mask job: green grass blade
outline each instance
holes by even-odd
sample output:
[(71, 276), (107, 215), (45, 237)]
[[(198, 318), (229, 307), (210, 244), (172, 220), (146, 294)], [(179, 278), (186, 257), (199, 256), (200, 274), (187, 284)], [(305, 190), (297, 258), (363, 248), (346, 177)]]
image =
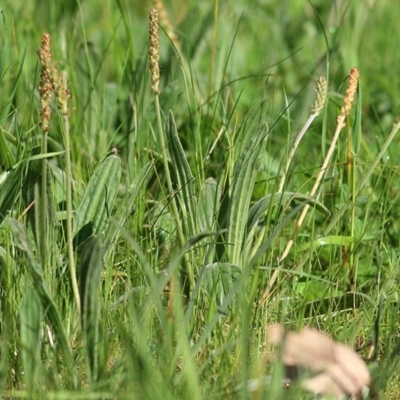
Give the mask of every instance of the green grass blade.
[(100, 355), (99, 344), (99, 321), (101, 306), (101, 302), (99, 297), (99, 293), (101, 288), (101, 282), (100, 278), (103, 265), (103, 250), (98, 237), (93, 236), (86, 241), (81, 254), (80, 273), (79, 286), (80, 292), (80, 296), (82, 303), (82, 327), (85, 344), (85, 348), (88, 359), (88, 373), (89, 381), (93, 383), (97, 381), (101, 375), (101, 371), (104, 366), (98, 364), (102, 361), (98, 359)]
[(5, 168), (7, 169), (11, 168), (14, 163), (14, 159), (13, 158), (11, 149), (8, 145), (6, 138), (5, 133), (2, 128), (1, 130), (0, 128), (0, 154), (3, 160)]
[(61, 350), (61, 356), (65, 363), (68, 371), (69, 371), (67, 385), (71, 380), (74, 386), (78, 383), (77, 382), (74, 375), (72, 354), (63, 325), (59, 311), (44, 281), (40, 264), (36, 260), (29, 243), (25, 226), (14, 219), (9, 219), (9, 224), (13, 234), (15, 245), (26, 254), (27, 260), (27, 267), (28, 272), (31, 277), (35, 290), (42, 307), (45, 312), (44, 316), (49, 324), (53, 329)]
[(112, 211), (114, 201), (120, 181), (122, 172), (121, 167), (121, 161), (118, 156), (111, 154), (97, 167), (89, 182), (76, 213), (73, 235), (78, 235), (78, 242), (81, 243), (86, 239), (92, 235), (96, 235), (101, 234), (108, 221)]
[(282, 193), (275, 193), (269, 194), (265, 196), (256, 202), (251, 208), (249, 212), (248, 219), (248, 230), (251, 231), (256, 225), (260, 219), (271, 207), (284, 204), (289, 201), (297, 201), (305, 202), (313, 206), (317, 210), (328, 216), (332, 215), (331, 214), (328, 208), (322, 203), (313, 197), (293, 192), (284, 192)]

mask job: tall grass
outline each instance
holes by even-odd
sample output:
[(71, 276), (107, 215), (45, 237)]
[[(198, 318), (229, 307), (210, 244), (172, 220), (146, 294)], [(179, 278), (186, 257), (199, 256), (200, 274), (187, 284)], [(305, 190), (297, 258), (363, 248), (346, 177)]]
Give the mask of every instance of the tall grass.
[[(386, 1), (318, 3), (286, 2), (153, 2), (159, 9), (159, 25), (149, 4), (87, 0), (83, 2), (7, 2), (2, 11), (0, 72), (2, 92), (0, 114), (0, 395), (5, 398), (92, 399), (310, 398), (295, 382), (289, 390), (282, 386), (283, 368), (273, 356), (266, 335), (268, 325), (279, 322), (298, 329), (308, 324), (359, 350), (373, 374), (369, 397), (396, 398), (399, 392), (398, 284), (399, 280), (398, 132), (400, 104), (397, 94), (398, 36), (385, 34), (397, 30), (397, 11)], [(51, 36), (51, 72), (46, 72), (36, 53), (45, 32)], [(352, 108), (345, 100), (350, 68), (358, 67), (360, 75)], [(325, 106), (315, 109), (315, 85), (328, 81)], [(332, 144), (338, 117), (340, 126)]]

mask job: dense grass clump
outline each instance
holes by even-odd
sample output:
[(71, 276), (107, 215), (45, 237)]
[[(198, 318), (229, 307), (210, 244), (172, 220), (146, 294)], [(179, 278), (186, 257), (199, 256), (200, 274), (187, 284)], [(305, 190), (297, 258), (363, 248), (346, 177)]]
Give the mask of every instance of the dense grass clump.
[[(303, 376), (286, 384), (284, 364), (306, 365), (315, 374), (347, 363), (339, 357), (323, 364), (305, 332), (347, 355), (353, 372), (362, 371), (362, 398), (397, 398), (400, 391), (398, 313), (400, 226), (398, 131), (400, 127), (399, 56), (398, 13), (389, 1), (285, 2), (158, 1), (75, 1), (49, 2), (15, 0), (4, 5), (1, 19), (0, 98), (0, 396), (6, 398), (93, 399), (314, 398), (306, 389), (319, 392)], [(294, 348), (311, 348), (308, 361), (287, 353)], [(282, 332), (276, 341), (267, 334), (276, 323)], [(282, 345), (275, 358), (271, 342)]]

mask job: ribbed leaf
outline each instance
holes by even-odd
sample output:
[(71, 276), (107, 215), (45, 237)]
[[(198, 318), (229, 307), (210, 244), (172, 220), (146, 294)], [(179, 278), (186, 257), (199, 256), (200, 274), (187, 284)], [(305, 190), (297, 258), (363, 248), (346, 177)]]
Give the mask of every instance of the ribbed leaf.
[(203, 184), (199, 195), (198, 206), (198, 225), (202, 232), (215, 230), (216, 228), (217, 216), (219, 209), (220, 200), (221, 196), (221, 190), (218, 185), (216, 180), (212, 178), (208, 178)]
[(248, 217), (248, 212), (257, 172), (257, 166), (258, 158), (261, 152), (265, 147), (265, 140), (268, 129), (266, 125), (262, 125), (253, 135), (249, 132), (241, 149), (238, 159), (235, 164), (232, 180), (232, 189), (230, 203), (228, 233), (228, 253), (230, 262), (235, 265), (241, 265), (241, 255)]
[[(217, 225), (219, 209), (220, 208), (221, 190), (214, 178), (208, 178), (203, 184), (199, 196), (197, 210), (198, 214), (197, 219), (198, 226), (201, 232), (210, 232), (218, 229)], [(208, 263), (213, 261), (216, 245), (216, 238), (212, 236), (206, 239), (207, 249), (207, 253), (203, 262)]]
[(215, 299), (217, 306), (222, 305), (225, 297), (233, 287), (234, 284), (238, 278), (241, 274), (241, 269), (234, 265), (226, 263), (215, 263), (206, 266), (204, 277), (204, 285), (208, 295), (210, 299)]
[[(53, 201), (52, 190), (51, 172), (48, 168), (46, 157), (47, 155), (40, 154), (41, 149), (37, 147), (31, 150), (33, 156), (29, 158), (29, 162), (27, 171), (23, 186), (23, 198), (25, 203), (25, 207), (29, 208), (28, 217), (33, 229), (36, 244), (39, 251), (39, 263), (45, 264), (48, 253), (48, 243), (54, 242), (51, 238), (54, 230), (53, 228), (55, 219), (55, 209)], [(43, 171), (45, 171), (45, 177), (42, 176)], [(42, 191), (43, 184), (45, 186)]]
[(172, 172), (174, 173), (177, 185), (177, 196), (179, 200), (187, 234), (191, 235), (195, 234), (195, 208), (194, 185), (194, 178), (178, 135), (176, 126), (172, 111), (170, 109), (167, 119), (166, 132), (168, 140), (169, 149), (171, 156), (173, 165)]
[(30, 290), (25, 292), (23, 297), (20, 315), (20, 330), (21, 352), (24, 374), (26, 381), (25, 381), (28, 391), (33, 391), (38, 378), (40, 380), (40, 362), (41, 340), (40, 335), (42, 319), (42, 315), (41, 308), (36, 295), (32, 290)]
[[(128, 190), (128, 199), (126, 203), (127, 207), (132, 208), (140, 189), (147, 183), (150, 176), (150, 172), (153, 166), (153, 162), (149, 162), (139, 170), (139, 171), (132, 181)], [(106, 234), (105, 243), (115, 243), (117, 237), (120, 231), (117, 224), (111, 224)], [(124, 226), (126, 219), (130, 212), (130, 210), (125, 207), (121, 206), (116, 211), (114, 217), (120, 226)]]
[(85, 340), (85, 347), (88, 359), (88, 375), (91, 382), (96, 382), (99, 377), (99, 326), (100, 306), (101, 302), (99, 298), (99, 294), (101, 286), (101, 282), (100, 278), (103, 265), (103, 251), (98, 237), (92, 236), (86, 241), (82, 251), (81, 258), (79, 286), (82, 305), (82, 328)]
[(118, 156), (111, 154), (97, 167), (87, 186), (81, 202), (76, 212), (74, 227), (74, 236), (79, 233), (78, 242), (82, 242), (92, 235), (97, 235), (101, 233), (105, 227), (111, 214), (114, 201), (121, 178), (121, 162)]

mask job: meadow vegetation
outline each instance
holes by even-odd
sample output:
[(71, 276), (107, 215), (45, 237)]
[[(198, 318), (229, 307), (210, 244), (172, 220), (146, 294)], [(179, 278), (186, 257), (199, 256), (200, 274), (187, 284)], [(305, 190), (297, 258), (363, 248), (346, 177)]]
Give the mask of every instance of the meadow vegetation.
[(398, 131), (400, 127), (400, 36), (396, 34), (400, 14), (391, 1), (220, 0), (117, 1), (71, 0), (56, 2), (9, 0), (2, 4), (0, 23), (0, 390), (1, 398), (58, 399), (313, 399), (296, 381), (288, 388), (283, 385), (284, 369), (268, 338), (269, 326), (278, 323), (295, 332), (310, 326), (355, 350), (365, 360), (371, 375), (371, 385), (363, 389), (364, 398), (396, 399), (400, 396), (399, 373), (400, 188)]

